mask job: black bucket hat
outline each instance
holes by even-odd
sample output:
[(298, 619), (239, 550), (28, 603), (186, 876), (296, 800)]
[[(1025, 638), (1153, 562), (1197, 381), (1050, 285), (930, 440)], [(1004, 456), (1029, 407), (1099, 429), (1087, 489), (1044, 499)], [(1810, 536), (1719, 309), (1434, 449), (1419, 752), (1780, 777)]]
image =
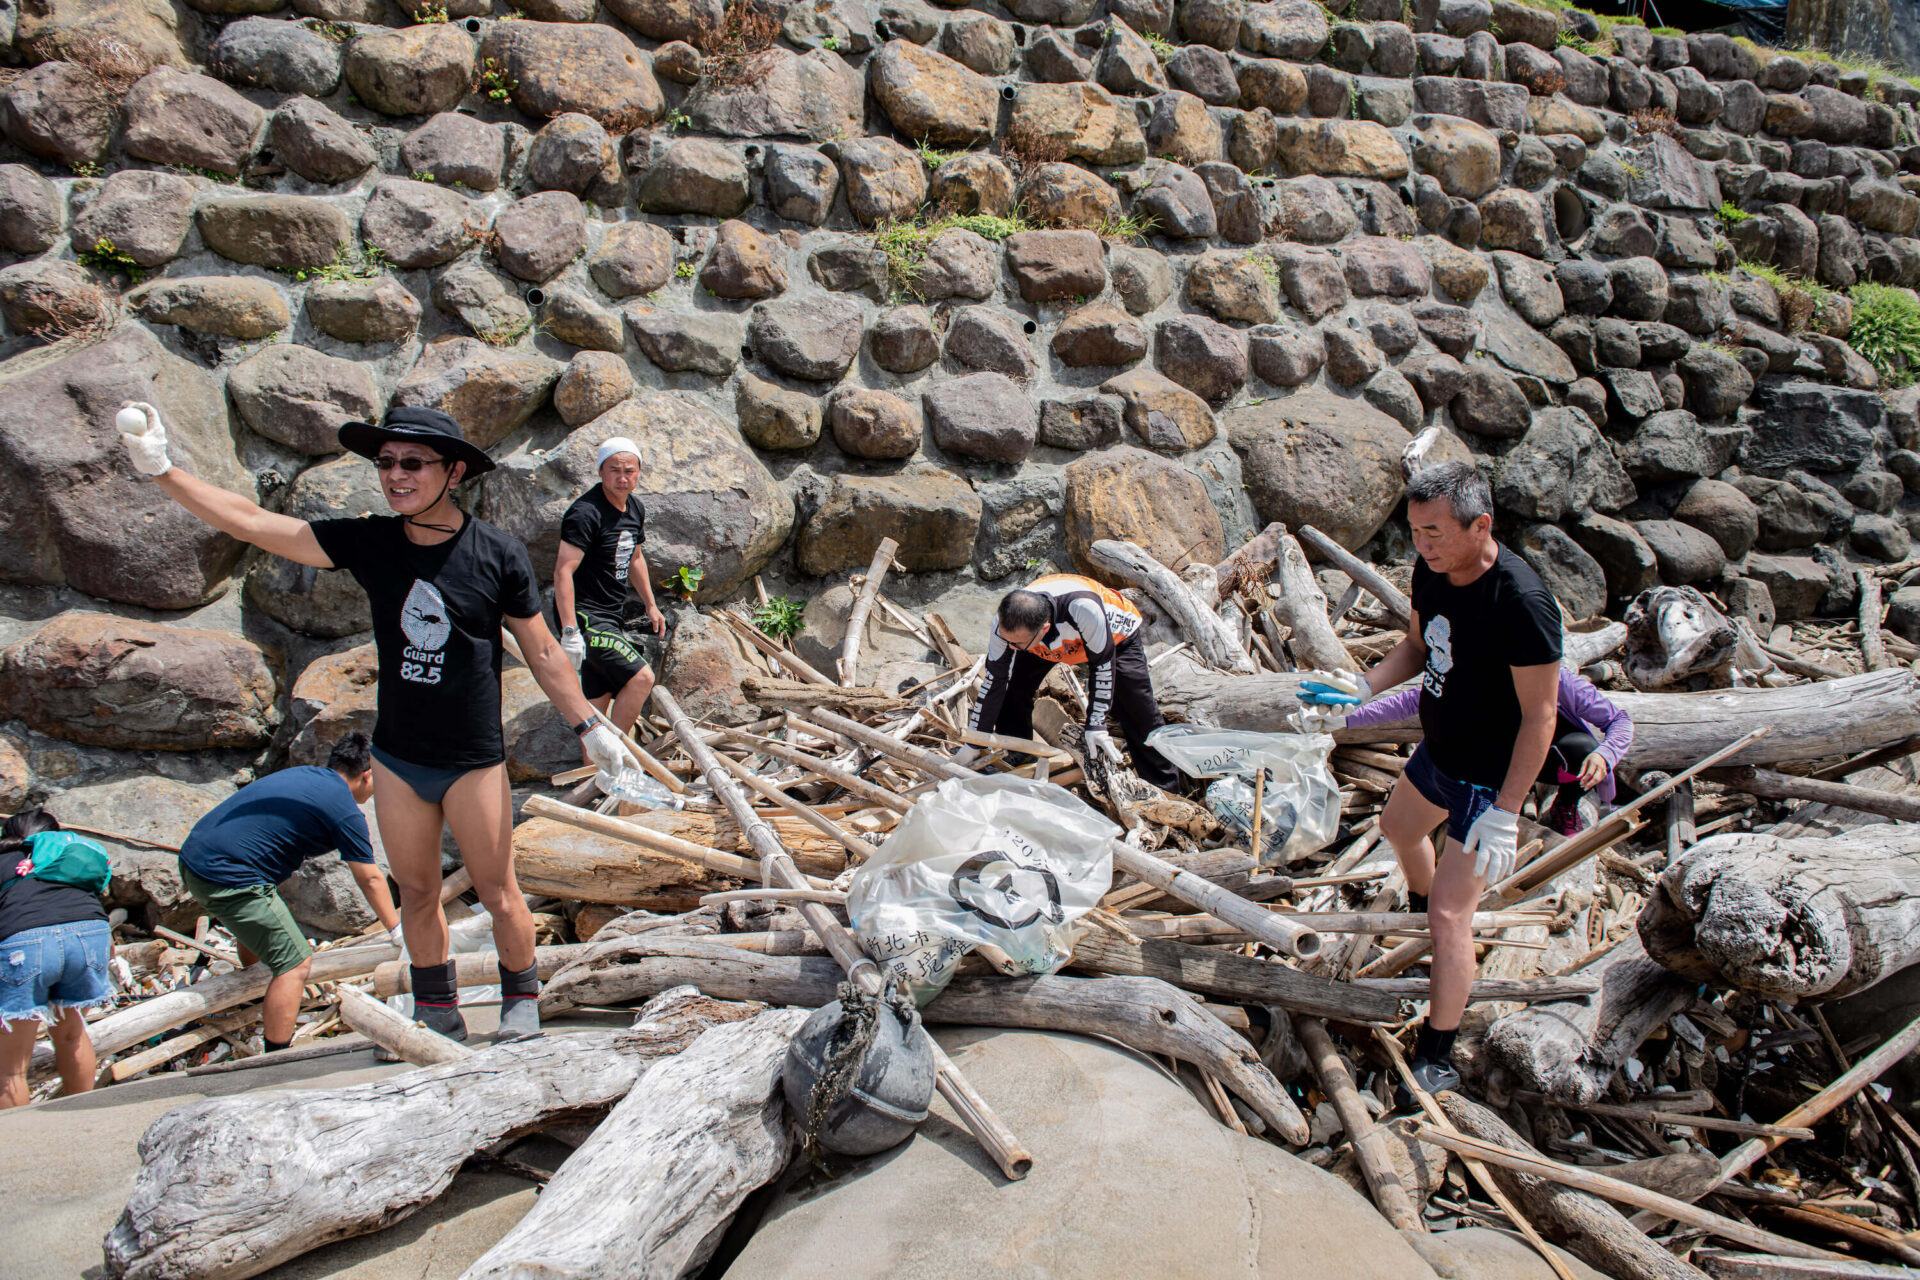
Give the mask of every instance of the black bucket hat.
[(382, 444), (391, 441), (423, 444), (438, 450), (450, 461), (465, 462), (467, 479), (494, 470), (495, 464), (483, 449), (466, 440), (457, 421), (445, 412), (427, 407), (404, 406), (390, 409), (379, 426), (362, 420), (342, 423), (338, 432), (342, 447), (370, 460), (376, 459)]

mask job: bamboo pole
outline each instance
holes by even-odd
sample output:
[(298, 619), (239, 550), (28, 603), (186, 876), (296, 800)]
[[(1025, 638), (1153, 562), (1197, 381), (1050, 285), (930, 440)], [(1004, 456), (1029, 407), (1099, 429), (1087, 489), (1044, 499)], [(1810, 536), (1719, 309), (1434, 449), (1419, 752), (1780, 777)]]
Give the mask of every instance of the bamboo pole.
[(929, 777), (940, 780), (973, 776), (973, 772), (936, 753), (910, 745), (862, 723), (821, 708), (816, 708), (803, 715), (793, 712), (793, 718), (816, 732), (827, 730), (907, 764)]
[[(1462, 1160), (1469, 1172), (1545, 1261), (1560, 1280), (1577, 1280), (1570, 1268), (1539, 1234), (1537, 1230), (1495, 1180), (1484, 1164), (1470, 1156), (1463, 1155)], [(1413, 1075), (1397, 1040), (1383, 1029), (1376, 1027), (1374, 1033), (1377, 1042), (1384, 1048), (1395, 1071), (1405, 1088), (1415, 1099), (1431, 1125), (1446, 1133), (1458, 1135), (1458, 1131), (1433, 1096), (1424, 1089)]]
[(728, 771), (760, 795), (804, 820), (839, 843), (852, 855), (868, 860), (879, 852), (877, 846), (847, 830), (811, 806), (788, 795), (779, 788), (730, 758), (716, 753), (715, 757)]
[(831, 685), (836, 683), (795, 655), (783, 648), (748, 620), (740, 616), (729, 607), (711, 611), (713, 616), (718, 618), (754, 647), (794, 673), (798, 678), (809, 683)]
[(892, 792), (861, 777), (840, 769), (787, 745), (745, 731), (729, 729), (724, 731), (722, 736), (749, 744), (760, 752), (785, 763), (799, 767), (855, 795), (900, 814), (907, 812), (912, 806)]
[(1322, 1024), (1311, 1016), (1294, 1014), (1291, 1021), (1325, 1093), (1331, 1098), (1376, 1206), (1395, 1229), (1425, 1232), (1424, 1222), (1394, 1168), (1386, 1147), (1386, 1135), (1362, 1103), (1352, 1075)]
[(1420, 1133), (1420, 1139), (1459, 1154), (1641, 1209), (1740, 1244), (1789, 1257), (1813, 1259), (1843, 1258), (1838, 1254), (1726, 1218), (1676, 1198), (1582, 1168), (1567, 1166), (1454, 1132), (1429, 1126)]
[(1822, 780), (1745, 766), (1713, 770), (1709, 780), (1761, 797), (1810, 801), (1891, 818), (1900, 822), (1920, 822), (1920, 799), (1840, 782)]
[(1364, 589), (1380, 603), (1393, 621), (1404, 629), (1411, 623), (1411, 606), (1407, 597), (1373, 567), (1310, 525), (1301, 525), (1295, 531), (1299, 539), (1341, 570), (1356, 584)]
[(1120, 841), (1108, 842), (1116, 866), (1170, 896), (1179, 899), (1295, 958), (1309, 959), (1321, 951), (1322, 941), (1318, 932), (1222, 888), (1189, 871), (1185, 871)]
[[(773, 829), (755, 814), (744, 792), (719, 763), (711, 749), (691, 732), (691, 722), (670, 693), (656, 688), (655, 700), (680, 732), (685, 749), (703, 771), (713, 792), (724, 802), (760, 857), (762, 881), (772, 887), (798, 888), (807, 886)], [(1011, 1181), (1022, 1179), (1032, 1164), (1032, 1157), (964, 1079), (956, 1066), (929, 1034), (928, 1040), (937, 1068), (936, 1087)], [(796, 907), (851, 980), (870, 994), (877, 994), (885, 984), (879, 968), (859, 947), (852, 935), (824, 906), (816, 903), (799, 903)], [(867, 727), (846, 720), (865, 733)]]
[(890, 537), (882, 537), (869, 564), (865, 579), (850, 609), (838, 667), (842, 686), (857, 685), (858, 663), (866, 624), (881, 582), (898, 549), (898, 543)]

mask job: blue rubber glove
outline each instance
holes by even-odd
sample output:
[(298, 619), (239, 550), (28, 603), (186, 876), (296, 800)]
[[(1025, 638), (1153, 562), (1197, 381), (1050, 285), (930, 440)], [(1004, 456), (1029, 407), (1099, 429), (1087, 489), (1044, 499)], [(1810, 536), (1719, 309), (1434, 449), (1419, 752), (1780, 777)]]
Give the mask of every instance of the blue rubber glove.
[(1316, 670), (1306, 672), (1298, 695), (1301, 702), (1310, 705), (1338, 707), (1356, 707), (1372, 697), (1372, 689), (1365, 676), (1356, 673)]

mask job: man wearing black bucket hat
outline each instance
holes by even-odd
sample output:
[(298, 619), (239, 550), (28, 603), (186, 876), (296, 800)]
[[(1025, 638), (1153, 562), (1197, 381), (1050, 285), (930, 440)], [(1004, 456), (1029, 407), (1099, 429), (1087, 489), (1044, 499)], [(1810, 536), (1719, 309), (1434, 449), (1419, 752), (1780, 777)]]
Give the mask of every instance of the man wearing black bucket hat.
[(435, 409), (392, 408), (381, 425), (350, 421), (339, 429), (342, 446), (374, 462), (392, 515), (307, 522), (273, 512), (170, 466), (161, 416), (151, 405), (135, 403), (122, 410), (118, 424), (133, 464), (194, 515), (236, 538), (303, 565), (346, 569), (369, 595), (379, 661), (378, 714), (373, 740), (376, 816), (392, 873), (401, 889), (401, 911), (417, 1016), (430, 1028), (460, 1040), (466, 1037), (439, 891), (442, 824), (451, 827), (479, 897), (493, 917), (502, 993), (502, 1036), (538, 1031), (534, 927), (515, 879), (511, 846), (512, 817), (501, 720), (502, 625), (513, 634), (537, 682), (578, 731), (591, 760), (615, 776), (630, 760), (616, 733), (596, 721), (571, 666), (541, 617), (541, 600), (525, 545), (459, 509), (451, 496), (459, 483), (494, 467), (486, 452), (465, 440), (455, 419)]

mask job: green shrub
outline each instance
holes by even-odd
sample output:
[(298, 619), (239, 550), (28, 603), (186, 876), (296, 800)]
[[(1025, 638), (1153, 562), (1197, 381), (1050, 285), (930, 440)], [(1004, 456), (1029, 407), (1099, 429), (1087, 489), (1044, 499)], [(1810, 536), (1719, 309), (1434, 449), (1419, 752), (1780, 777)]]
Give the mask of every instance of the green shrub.
[(753, 611), (752, 618), (754, 625), (767, 634), (776, 638), (789, 638), (799, 633), (804, 627), (803, 617), (805, 601), (783, 596), (774, 596)]
[(1920, 300), (1911, 289), (1863, 282), (1848, 291), (1855, 308), (1849, 340), (1854, 349), (1877, 370), (1884, 386), (1897, 387), (1911, 384), (1920, 373)]

